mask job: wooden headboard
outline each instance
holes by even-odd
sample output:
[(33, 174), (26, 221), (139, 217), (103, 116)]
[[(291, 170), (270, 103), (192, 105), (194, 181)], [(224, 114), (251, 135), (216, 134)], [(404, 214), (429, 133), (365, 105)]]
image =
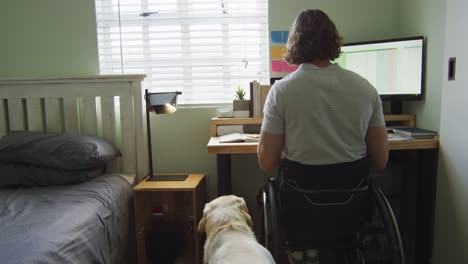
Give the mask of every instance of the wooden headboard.
[(44, 79), (0, 80), (0, 137), (14, 130), (53, 132), (69, 132), (100, 136), (116, 144), (122, 152), (122, 157), (116, 160), (108, 166), (108, 172), (117, 172), (131, 174), (136, 174), (138, 182), (149, 173), (148, 160), (146, 120), (146, 112), (144, 108), (144, 94), (141, 83), (146, 75), (119, 75), (117, 76), (95, 76), (74, 78)]

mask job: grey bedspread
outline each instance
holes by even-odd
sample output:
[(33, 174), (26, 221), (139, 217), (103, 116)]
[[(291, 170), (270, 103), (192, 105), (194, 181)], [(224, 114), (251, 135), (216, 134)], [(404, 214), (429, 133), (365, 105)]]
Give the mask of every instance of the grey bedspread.
[(118, 175), (105, 175), (80, 184), (61, 186), (54, 186), (35, 188), (0, 189), (0, 264), (61, 263), (129, 263), (128, 243), (134, 237), (129, 230), (130, 223), (132, 187), (128, 182)]

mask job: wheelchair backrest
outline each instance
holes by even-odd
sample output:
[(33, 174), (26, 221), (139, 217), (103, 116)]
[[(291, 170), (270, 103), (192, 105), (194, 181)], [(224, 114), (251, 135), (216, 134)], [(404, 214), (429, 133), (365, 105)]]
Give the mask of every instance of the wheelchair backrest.
[(286, 160), (282, 160), (277, 181), (278, 199), (281, 227), (283, 227), (286, 240), (295, 242), (312, 244), (318, 247), (326, 247), (351, 243), (365, 214), (365, 204), (368, 192), (369, 161), (365, 158), (360, 160), (352, 162), (328, 165), (305, 165), (297, 162)]

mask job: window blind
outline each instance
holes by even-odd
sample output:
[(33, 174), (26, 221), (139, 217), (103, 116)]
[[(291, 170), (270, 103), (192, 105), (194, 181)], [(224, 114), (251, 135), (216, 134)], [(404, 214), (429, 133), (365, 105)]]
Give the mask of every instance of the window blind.
[(208, 104), (233, 102), (236, 86), (240, 86), (248, 90), (250, 80), (268, 82), (269, 77), (268, 8), (268, 0), (95, 0), (96, 10), (100, 70), (101, 74), (130, 74), (143, 73), (147, 75), (143, 86), (153, 92), (182, 91), (182, 95), (178, 99), (181, 104)]

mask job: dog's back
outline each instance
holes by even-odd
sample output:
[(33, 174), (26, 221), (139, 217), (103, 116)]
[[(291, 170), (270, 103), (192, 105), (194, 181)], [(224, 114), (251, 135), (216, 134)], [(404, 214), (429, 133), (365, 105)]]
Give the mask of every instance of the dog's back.
[(250, 263), (255, 264), (270, 264), (275, 263), (269, 251), (268, 251), (261, 245), (257, 242), (253, 233), (250, 229), (243, 226), (230, 225), (223, 228), (223, 230), (218, 231), (211, 241), (208, 242), (205, 246), (205, 254), (211, 254), (211, 256), (205, 256), (205, 259), (209, 259), (209, 264), (233, 264), (237, 263), (248, 264)]
[(202, 218), (198, 227), (199, 232), (207, 232), (207, 238), (204, 248), (204, 263), (215, 264), (273, 264), (275, 263), (270, 252), (258, 243), (252, 230), (252, 222), (246, 205), (244, 199), (231, 195), (227, 196), (222, 196), (205, 205)]

